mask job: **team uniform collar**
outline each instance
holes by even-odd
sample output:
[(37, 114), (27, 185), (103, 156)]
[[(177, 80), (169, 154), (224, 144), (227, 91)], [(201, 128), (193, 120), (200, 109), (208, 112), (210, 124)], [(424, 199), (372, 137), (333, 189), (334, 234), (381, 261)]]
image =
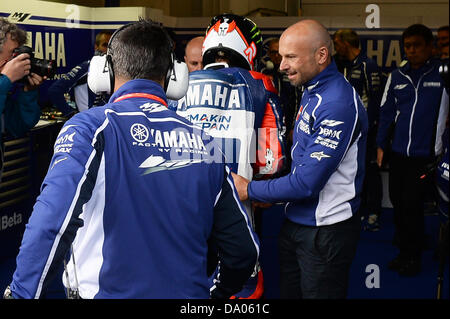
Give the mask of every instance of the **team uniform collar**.
[(330, 77), (334, 76), (338, 70), (334, 60), (332, 60), (332, 62), (321, 72), (312, 79), (304, 84), (304, 87), (309, 91), (313, 90), (315, 88), (320, 84), (322, 84), (327, 81)]
[[(432, 57), (426, 61), (424, 65), (423, 65), (418, 69), (416, 70), (423, 70), (423, 72), (425, 72), (434, 67), (435, 67), (438, 62), (439, 62), (437, 58)], [(407, 73), (412, 71), (410, 70), (412, 70), (410, 62), (408, 61), (405, 65), (400, 68), (402, 71)]]
[(360, 52), (352, 61), (352, 63), (351, 61), (352, 66), (359, 66), (363, 61), (366, 57), (363, 53), (364, 52)]
[(167, 107), (167, 98), (165, 93), (161, 85), (151, 80), (141, 79), (134, 79), (136, 80), (131, 80), (122, 85), (110, 98), (109, 103), (117, 102), (124, 99), (131, 98), (147, 98), (152, 99), (159, 102)]

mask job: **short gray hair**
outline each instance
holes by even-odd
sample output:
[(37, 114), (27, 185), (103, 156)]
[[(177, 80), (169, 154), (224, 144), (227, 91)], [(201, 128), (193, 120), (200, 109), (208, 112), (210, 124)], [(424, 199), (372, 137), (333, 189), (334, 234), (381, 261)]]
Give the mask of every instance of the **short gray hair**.
[(0, 18), (0, 52), (2, 51), (4, 43), (6, 42), (7, 36), (9, 33), (10, 35), (12, 40), (17, 42), (19, 46), (20, 46), (24, 45), (27, 41), (27, 33), (22, 29), (17, 26), (17, 25), (10, 22), (6, 19), (4, 18)]
[(173, 45), (169, 36), (161, 24), (148, 20), (141, 20), (113, 34), (109, 44), (108, 53), (112, 59), (113, 70), (116, 75), (129, 79), (147, 79), (157, 81), (163, 80), (171, 66)]

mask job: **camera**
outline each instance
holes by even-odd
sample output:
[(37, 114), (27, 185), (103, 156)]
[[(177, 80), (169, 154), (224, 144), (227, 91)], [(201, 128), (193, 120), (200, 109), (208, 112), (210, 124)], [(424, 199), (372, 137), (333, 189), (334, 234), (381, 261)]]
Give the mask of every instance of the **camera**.
[[(29, 54), (31, 63), (31, 68), (30, 72), (34, 73), (40, 76), (46, 76), (50, 79), (55, 75), (56, 71), (56, 61), (54, 60), (39, 59), (34, 57), (34, 53), (31, 47), (27, 46), (23, 46), (16, 48), (13, 52), (13, 56), (15, 57), (23, 53)], [(20, 81), (26, 81), (26, 76), (25, 78)]]

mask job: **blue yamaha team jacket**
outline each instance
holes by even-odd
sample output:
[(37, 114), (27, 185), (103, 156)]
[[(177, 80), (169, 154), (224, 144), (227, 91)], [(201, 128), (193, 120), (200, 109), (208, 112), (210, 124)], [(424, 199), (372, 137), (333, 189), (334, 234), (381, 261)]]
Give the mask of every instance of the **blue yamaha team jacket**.
[(391, 73), (388, 78), (382, 100), (381, 104), (378, 134), (377, 135), (377, 145), (383, 149), (387, 148), (391, 138), (390, 133), (392, 124), (395, 124), (392, 140), (392, 150), (397, 153), (410, 157), (428, 157), (434, 155), (434, 143), (438, 113), (443, 89), (443, 84), (438, 72), (439, 60), (431, 59), (423, 66), (417, 70), (412, 70), (409, 63)]
[(344, 68), (344, 75), (352, 86), (353, 86), (359, 95), (368, 113), (369, 129), (372, 129), (378, 123), (380, 103), (383, 91), (382, 92), (385, 79), (381, 71), (376, 62), (372, 59), (368, 58), (362, 51), (350, 64)]
[(312, 226), (330, 225), (350, 218), (359, 208), (364, 172), (364, 164), (368, 124), (367, 113), (358, 95), (355, 90), (338, 71), (333, 61), (329, 66), (306, 84), (299, 111), (294, 128), (293, 143), (291, 150), (292, 161), (291, 172), (286, 176), (272, 180), (264, 181), (251, 181), (248, 186), (248, 192), (250, 199), (263, 202), (287, 202), (285, 209), (286, 217), (295, 223)]
[(78, 290), (81, 298), (210, 298), (207, 269), (208, 240), (218, 248), (221, 266), (220, 280), (211, 292), (212, 297), (228, 297), (240, 290), (253, 271), (259, 252), (258, 241), (250, 226), (247, 215), (240, 203), (221, 150), (216, 147), (213, 139), (184, 119), (166, 108), (166, 97), (160, 85), (148, 80), (134, 80), (126, 83), (115, 92), (106, 106), (91, 109), (77, 114), (65, 123), (56, 140), (52, 160), (24, 234), (11, 287), (14, 298), (39, 298), (73, 245), (71, 257), (67, 264), (69, 278), (63, 280), (65, 285)]

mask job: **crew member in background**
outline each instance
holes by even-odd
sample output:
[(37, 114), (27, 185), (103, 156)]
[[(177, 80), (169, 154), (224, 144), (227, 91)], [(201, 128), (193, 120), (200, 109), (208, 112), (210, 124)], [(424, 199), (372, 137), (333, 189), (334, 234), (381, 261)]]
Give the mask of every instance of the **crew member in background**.
[[(69, 72), (61, 75), (60, 79), (56, 80), (48, 89), (49, 97), (54, 106), (60, 111), (61, 111), (63, 116), (69, 116), (74, 113), (83, 111), (95, 106), (100, 106), (106, 104), (109, 98), (109, 95), (103, 94), (94, 94), (89, 88), (87, 84), (87, 75), (88, 73), (90, 60), (87, 60), (76, 66)], [(101, 55), (106, 53), (108, 43), (112, 33), (111, 31), (105, 30), (96, 35), (94, 47), (95, 50), (94, 55)], [(71, 99), (75, 102), (74, 106), (71, 106)]]
[(199, 36), (192, 39), (188, 42), (185, 49), (185, 53), (184, 60), (188, 68), (189, 72), (193, 72), (194, 71), (203, 69), (202, 56), (202, 47), (204, 38), (203, 36)]
[(380, 170), (376, 161), (377, 148), (376, 143), (376, 137), (378, 126), (379, 111), (384, 84), (384, 77), (376, 61), (367, 57), (365, 53), (361, 51), (359, 37), (355, 31), (350, 29), (340, 29), (334, 34), (333, 39), (335, 50), (338, 55), (345, 60), (343, 67), (342, 72), (351, 85), (354, 87), (361, 99), (368, 114), (369, 128), (367, 141), (366, 168), (361, 206), (361, 217), (365, 217), (364, 229), (375, 231), (379, 230), (379, 217), (381, 213), (382, 191), (383, 193)]
[[(15, 137), (23, 135), (30, 129), (36, 125), (40, 118), (41, 110), (38, 104), (38, 90), (35, 89), (46, 79), (34, 73), (30, 73), (31, 65), (30, 57), (26, 52), (14, 57), (14, 50), (26, 43), (27, 37), (26, 32), (4, 18), (0, 18), (0, 121), (0, 182), (2, 177), (4, 147), (3, 142), (3, 134), (6, 132)], [(25, 84), (17, 84), (17, 82), (25, 77)]]
[(447, 25), (439, 28), (438, 27), (437, 33), (436, 46), (437, 52), (437, 56), (441, 57), (445, 50), (445, 47), (447, 47), (447, 54), (448, 56), (449, 36), (449, 26)]
[[(390, 74), (387, 80), (381, 104), (377, 142), (377, 163), (381, 167), (386, 149), (391, 148), (389, 163), (389, 191), (394, 210), (394, 220), (395, 230), (394, 243), (399, 247), (399, 253), (388, 265), (389, 269), (397, 271), (400, 275), (409, 276), (416, 276), (421, 270), (421, 260), (424, 238), (424, 196), (427, 186), (428, 171), (435, 163), (435, 143), (437, 119), (443, 90), (443, 84), (438, 69), (440, 64), (439, 60), (432, 58), (433, 42), (433, 35), (429, 28), (421, 24), (415, 24), (408, 27), (402, 34), (402, 41), (407, 59), (407, 63)], [(392, 134), (392, 142), (390, 146), (390, 138)]]
[[(190, 73), (187, 95), (176, 103), (176, 112), (221, 141), (226, 158), (231, 170), (249, 179), (264, 179), (276, 173), (282, 168), (284, 159), (283, 140), (281, 135), (282, 117), (277, 91), (269, 77), (255, 71), (262, 44), (262, 39), (259, 29), (254, 22), (247, 18), (231, 14), (222, 14), (213, 18), (207, 30), (203, 45), (203, 60), (204, 70)], [(262, 273), (259, 269), (259, 275), (255, 271), (253, 280), (249, 281), (243, 291), (234, 296), (241, 298), (260, 298), (263, 292), (262, 281)], [(244, 204), (249, 215), (253, 216), (251, 204), (248, 200)]]

